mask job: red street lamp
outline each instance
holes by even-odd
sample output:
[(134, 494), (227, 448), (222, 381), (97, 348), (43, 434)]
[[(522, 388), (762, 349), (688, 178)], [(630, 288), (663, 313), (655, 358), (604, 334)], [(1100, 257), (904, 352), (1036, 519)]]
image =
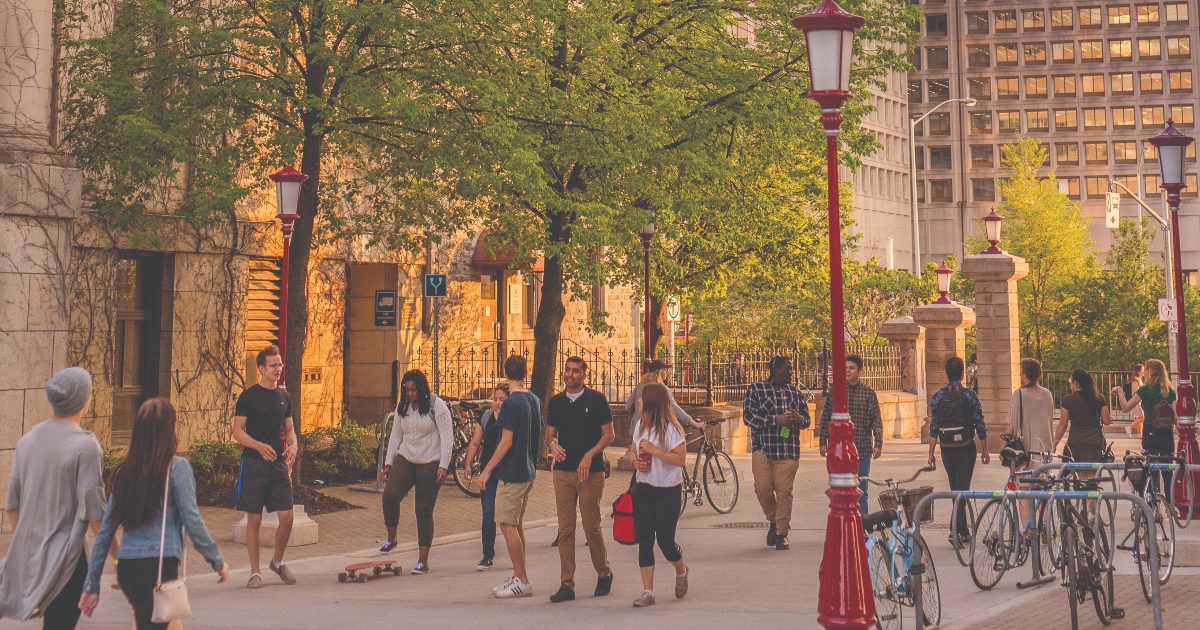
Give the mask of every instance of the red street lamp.
[[(1196, 411), (1196, 394), (1191, 382), (1187, 349), (1187, 337), (1183, 287), (1179, 221), (1180, 193), (1185, 185), (1185, 152), (1194, 139), (1181, 133), (1174, 127), (1173, 120), (1168, 119), (1166, 128), (1148, 141), (1156, 147), (1161, 174), (1161, 187), (1168, 192), (1167, 201), (1171, 216), (1172, 244), (1174, 261), (1173, 278), (1176, 302), (1177, 348), (1179, 371), (1176, 410), (1179, 419), (1178, 428), (1180, 437), (1177, 452), (1189, 464), (1200, 463), (1200, 446), (1197, 442)], [(1178, 476), (1174, 488), (1174, 502), (1181, 514), (1191, 510), (1198, 492), (1195, 484), (1200, 483), (1200, 474), (1190, 473), (1192, 477), (1189, 485), (1185, 477)], [(1187, 496), (1190, 488), (1192, 496)]]
[[(277, 217), (281, 221), (283, 241), (279, 314), (279, 331), (278, 335), (281, 360), (286, 361), (286, 338), (288, 303), (288, 281), (290, 261), (290, 246), (295, 222), (299, 216), (297, 211), (299, 195), (302, 184), (309, 178), (289, 165), (268, 177), (275, 183), (277, 200)], [(279, 378), (279, 386), (285, 387), (286, 368)]]
[(981, 254), (1004, 254), (1003, 250), (998, 247), (1001, 239), (1001, 229), (1004, 217), (996, 212), (994, 206), (989, 213), (983, 219), (985, 226), (988, 241), (991, 245), (988, 249), (984, 250)]
[(654, 349), (652, 343), (652, 332), (651, 328), (652, 322), (650, 286), (650, 252), (652, 240), (656, 232), (656, 227), (652, 221), (644, 226), (640, 234), (644, 255), (644, 341), (645, 345), (644, 358), (646, 364), (654, 358)]
[(932, 303), (935, 304), (952, 304), (953, 302), (948, 296), (951, 284), (951, 280), (955, 272), (943, 262), (936, 270), (938, 287), (940, 298)]
[(845, 333), (839, 197), (838, 139), (842, 117), (839, 109), (850, 96), (849, 82), (854, 32), (865, 24), (865, 19), (845, 12), (832, 0), (825, 0), (810, 14), (796, 18), (791, 23), (806, 36), (812, 98), (819, 103), (826, 142), (831, 300), (831, 330), (832, 360), (833, 400), (827, 459), (830, 507), (820, 572), (818, 623), (826, 628), (866, 628), (875, 626), (875, 608), (866, 560), (866, 549), (858, 503), (861, 494), (858, 475), (859, 455), (853, 441), (855, 431), (848, 410), (845, 370)]

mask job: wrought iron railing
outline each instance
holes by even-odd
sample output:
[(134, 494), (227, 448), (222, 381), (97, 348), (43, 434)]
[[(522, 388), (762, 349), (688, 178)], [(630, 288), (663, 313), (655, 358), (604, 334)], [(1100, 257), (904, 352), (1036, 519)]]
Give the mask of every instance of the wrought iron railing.
[[(1089, 371), (1096, 385), (1097, 392), (1108, 399), (1112, 417), (1116, 420), (1126, 421), (1131, 419), (1131, 413), (1121, 411), (1119, 405), (1119, 398), (1111, 392), (1114, 387), (1122, 387), (1130, 381), (1131, 371)], [(1056, 408), (1061, 405), (1062, 398), (1071, 392), (1069, 381), (1071, 370), (1044, 370), (1041, 380), (1042, 385), (1051, 391), (1054, 397)], [(1195, 383), (1200, 373), (1193, 373), (1191, 382)]]

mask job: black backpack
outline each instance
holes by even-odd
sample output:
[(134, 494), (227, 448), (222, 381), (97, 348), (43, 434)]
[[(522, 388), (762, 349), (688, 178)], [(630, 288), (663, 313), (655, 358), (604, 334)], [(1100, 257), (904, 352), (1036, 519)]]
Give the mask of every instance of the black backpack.
[(966, 396), (963, 389), (948, 386), (932, 411), (940, 432), (939, 441), (942, 446), (957, 447), (969, 444), (973, 436), (970, 421), (967, 416), (968, 412)]
[(1150, 421), (1151, 428), (1155, 430), (1173, 430), (1177, 421), (1177, 416), (1174, 408), (1172, 404), (1165, 400), (1161, 400), (1153, 406)]

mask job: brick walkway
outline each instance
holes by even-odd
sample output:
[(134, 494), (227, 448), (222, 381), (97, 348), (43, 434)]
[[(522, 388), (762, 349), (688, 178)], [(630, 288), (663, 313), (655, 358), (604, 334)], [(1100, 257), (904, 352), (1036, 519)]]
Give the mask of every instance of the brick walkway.
[[(1019, 606), (959, 626), (971, 630), (1023, 630), (1034, 627), (1049, 628), (1070, 628), (1070, 616), (1065, 591), (1056, 585), (1049, 585), (1054, 588), (1042, 587), (1046, 591), (1034, 598), (1022, 600)], [(1200, 600), (1196, 597), (1200, 589), (1200, 575), (1174, 575), (1162, 592), (1163, 602), (1163, 628), (1193, 627), (1200, 612)], [(1126, 616), (1123, 620), (1113, 620), (1113, 627), (1132, 628), (1151, 628), (1153, 619), (1150, 604), (1146, 603), (1136, 576), (1116, 576), (1115, 599), (1117, 608), (1125, 608)], [(1090, 599), (1079, 607), (1079, 627), (1083, 629), (1102, 628)]]

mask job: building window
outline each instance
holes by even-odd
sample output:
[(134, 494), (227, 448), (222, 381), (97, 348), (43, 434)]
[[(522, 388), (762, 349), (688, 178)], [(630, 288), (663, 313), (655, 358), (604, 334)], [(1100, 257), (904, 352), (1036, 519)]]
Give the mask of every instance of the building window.
[(1108, 164), (1108, 146), (1107, 142), (1084, 142), (1084, 154), (1086, 163), (1090, 165), (1101, 164)]
[(1198, 190), (1197, 183), (1198, 179), (1196, 174), (1185, 174), (1184, 190), (1181, 192), (1181, 196), (1188, 197), (1198, 197)]
[(1101, 130), (1107, 128), (1106, 119), (1106, 112), (1104, 108), (1083, 108), (1084, 128), (1087, 130)]
[(953, 191), (952, 180), (930, 180), (930, 200), (933, 202), (953, 202)]
[(928, 148), (929, 154), (929, 168), (934, 169), (949, 169), (952, 165), (952, 159), (951, 148), (948, 146), (931, 146)]
[(1122, 142), (1113, 142), (1113, 157), (1116, 164), (1136, 164), (1138, 155), (1137, 143), (1132, 141), (1126, 141)]
[(908, 60), (915, 70), (921, 70), (922, 68), (921, 49), (918, 47), (914, 47), (908, 51)]
[(1080, 28), (1100, 28), (1103, 24), (1101, 8), (1099, 7), (1078, 8), (1079, 18), (1079, 24)]
[(1128, 39), (1114, 39), (1108, 41), (1109, 53), (1109, 57), (1110, 61), (1127, 60), (1132, 60), (1132, 40)]
[(976, 112), (970, 112), (970, 134), (988, 134), (992, 133), (992, 117), (991, 112)]
[(1130, 191), (1136, 192), (1139, 188), (1138, 176), (1134, 175), (1117, 175), (1112, 178), (1116, 183), (1126, 186), (1125, 187)]
[(1057, 184), (1059, 191), (1067, 195), (1070, 199), (1077, 200), (1080, 198), (1080, 186), (1079, 179), (1074, 177), (1057, 178)]
[(926, 193), (926, 184), (925, 180), (919, 180), (917, 188), (917, 199), (918, 203), (925, 203), (927, 198)]
[(1162, 194), (1161, 185), (1161, 179), (1159, 175), (1148, 174), (1144, 176), (1145, 192), (1146, 196), (1158, 197)]
[(1062, 165), (1077, 165), (1079, 161), (1078, 144), (1074, 142), (1068, 143), (1055, 143), (1055, 149), (1056, 163)]
[(1168, 73), (1169, 77), (1169, 85), (1171, 93), (1191, 93), (1193, 90), (1192, 73), (1189, 69), (1182, 71), (1172, 71)]
[(607, 286), (602, 280), (593, 284), (588, 297), (587, 306), (589, 317), (589, 322), (593, 327), (604, 321), (607, 314)]
[(1131, 16), (1130, 7), (1126, 5), (1119, 5), (1115, 6), (1107, 6), (1108, 26), (1115, 27), (1129, 26), (1131, 22)]
[(925, 166), (925, 152), (924, 148), (918, 148), (914, 154), (916, 162), (915, 161), (917, 171), (924, 170)]
[(1194, 126), (1194, 106), (1190, 105), (1185, 105), (1171, 106), (1171, 117), (1177, 127), (1190, 127)]
[(1009, 77), (1005, 78), (999, 78), (996, 80), (997, 88), (997, 97), (1000, 99), (1015, 99), (1019, 98), (1019, 80), (1014, 77)]
[(994, 12), (995, 30), (996, 33), (1007, 33), (1016, 32), (1017, 26), (1016, 10), (1002, 10)]
[(1090, 176), (1085, 178), (1085, 187), (1088, 198), (1099, 198), (1104, 196), (1108, 190), (1108, 177), (1103, 177)]
[(995, 47), (995, 61), (997, 66), (1015, 66), (1018, 62), (1018, 48), (1016, 44), (997, 44)]
[(1077, 94), (1077, 88), (1076, 77), (1073, 75), (1063, 75), (1053, 77), (1054, 95), (1057, 97), (1075, 97)]
[(1162, 73), (1158, 71), (1150, 72), (1139, 72), (1139, 86), (1140, 92), (1144, 94), (1155, 93), (1162, 93), (1163, 87), (1163, 82)]
[(1027, 98), (1046, 98), (1048, 94), (1048, 81), (1046, 76), (1030, 76), (1025, 78), (1025, 89)]
[(1186, 3), (1168, 3), (1164, 5), (1165, 18), (1168, 24), (1186, 24), (1189, 19), (1189, 5)]
[(948, 31), (946, 14), (927, 14), (925, 22), (927, 35), (945, 35)]
[(1074, 109), (1058, 109), (1054, 111), (1055, 117), (1055, 131), (1078, 130), (1078, 124), (1077, 111)]
[(1016, 111), (1001, 111), (997, 113), (997, 125), (999, 133), (1020, 133), (1021, 129), (1020, 120), (1020, 112)]
[(1045, 27), (1045, 12), (1041, 9), (1027, 9), (1022, 11), (1022, 27), (1023, 31), (1044, 31)]
[(1110, 75), (1109, 79), (1110, 91), (1112, 95), (1131, 95), (1134, 93), (1133, 78), (1133, 73), (1115, 73)]
[(1133, 106), (1125, 106), (1123, 107), (1116, 107), (1112, 108), (1113, 129), (1136, 129), (1136, 118)]
[(1157, 163), (1157, 152), (1154, 146), (1148, 141), (1143, 141), (1143, 145), (1142, 158), (1144, 163), (1148, 164)]
[(1029, 43), (1024, 45), (1024, 61), (1026, 65), (1046, 64), (1046, 45), (1043, 43)]
[(1103, 61), (1103, 40), (1086, 40), (1079, 42), (1081, 62), (1098, 62)]
[(1055, 63), (1075, 63), (1075, 42), (1056, 42), (1052, 44), (1052, 58)]
[(1082, 88), (1084, 96), (1101, 96), (1105, 95), (1105, 86), (1104, 75), (1100, 74), (1085, 74), (1080, 77)]
[(1026, 113), (1026, 130), (1031, 133), (1038, 132), (1044, 132), (1049, 131), (1049, 115), (1047, 110), (1028, 110)]
[(927, 82), (927, 86), (928, 102), (932, 104), (939, 103), (949, 98), (950, 94), (948, 80), (943, 79), (939, 80), (931, 80)]
[(967, 29), (969, 34), (990, 34), (989, 14), (986, 12), (968, 12), (966, 17), (967, 21)]
[(1169, 37), (1166, 41), (1167, 52), (1168, 58), (1175, 59), (1186, 58), (1190, 58), (1190, 37), (1184, 36), (1182, 37)]
[(995, 164), (994, 161), (994, 149), (992, 145), (971, 145), (970, 149), (971, 159), (971, 166), (974, 168), (993, 168)]
[(995, 201), (995, 183), (993, 179), (972, 179), (972, 199), (975, 201)]
[(968, 86), (969, 96), (978, 100), (991, 100), (991, 82), (989, 78), (983, 78), (967, 78)]
[(159, 256), (121, 258), (116, 264), (114, 335), (113, 341), (112, 404), (111, 431), (120, 442), (128, 439), (139, 407), (146, 400), (159, 395), (160, 332), (164, 309), (163, 272), (163, 258)]
[(922, 103), (923, 93), (921, 81), (917, 80), (910, 80), (908, 83), (908, 104), (917, 104)]
[(1159, 38), (1156, 37), (1152, 38), (1138, 38), (1138, 53), (1139, 59), (1161, 59), (1161, 43)]
[(926, 50), (926, 60), (928, 69), (948, 69), (948, 49), (945, 47), (928, 47)]
[(524, 275), (524, 307), (523, 311), (526, 326), (530, 328), (535, 328), (537, 313), (541, 300), (542, 280), (542, 275), (538, 273), (529, 273)]
[(989, 46), (985, 45), (968, 46), (968, 66), (974, 68), (990, 67), (991, 63)]
[(1165, 125), (1165, 118), (1163, 106), (1154, 105), (1156, 106), (1141, 106), (1141, 116), (1142, 126), (1145, 130)]
[(1156, 25), (1159, 21), (1159, 8), (1157, 4), (1150, 4), (1146, 5), (1137, 5), (1136, 9), (1137, 23), (1139, 26), (1146, 25)]
[(933, 136), (943, 136), (950, 135), (951, 131), (950, 113), (940, 112), (930, 115), (927, 120), (928, 124), (928, 135)]
[(1050, 9), (1051, 28), (1054, 30), (1067, 29), (1073, 28), (1073, 9)]

